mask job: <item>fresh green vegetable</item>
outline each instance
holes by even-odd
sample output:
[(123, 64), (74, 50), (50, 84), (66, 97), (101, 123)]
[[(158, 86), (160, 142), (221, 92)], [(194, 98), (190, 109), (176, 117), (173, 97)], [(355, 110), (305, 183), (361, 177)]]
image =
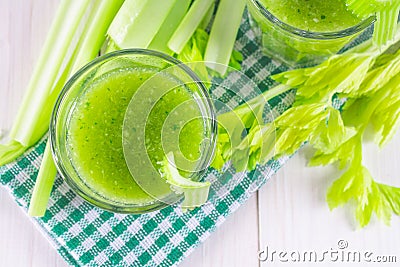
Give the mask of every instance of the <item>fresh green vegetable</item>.
[(111, 24), (107, 33), (110, 38), (111, 47), (120, 49), (133, 48), (147, 48), (161, 27), (162, 25), (176, 1), (177, 0), (125, 0), (120, 10)]
[[(400, 86), (400, 75), (397, 75), (382, 86), (377, 87), (374, 93), (371, 93), (348, 104), (346, 102), (342, 116), (344, 122), (352, 125), (356, 130), (355, 134), (347, 140), (330, 151), (318, 150), (310, 163), (313, 165), (324, 165), (333, 163), (337, 161), (341, 162), (341, 166), (348, 164), (349, 166), (342, 176), (332, 184), (328, 191), (327, 197), (327, 201), (331, 209), (335, 208), (346, 203), (353, 199), (356, 205), (356, 218), (361, 227), (367, 225), (373, 212), (386, 223), (389, 224), (392, 213), (400, 215), (400, 188), (394, 187), (376, 182), (372, 177), (367, 168), (362, 165), (362, 138), (369, 123), (377, 126), (375, 134), (377, 144), (392, 136), (398, 125), (399, 121), (400, 105), (400, 98), (399, 94)], [(389, 131), (382, 133), (381, 128), (383, 128)], [(400, 57), (394, 60), (400, 62)], [(381, 117), (383, 111), (385, 119)]]
[[(279, 85), (276, 87), (267, 91), (255, 98), (243, 104), (230, 112), (224, 113), (218, 116), (218, 137), (216, 150), (214, 159), (211, 166), (219, 170), (229, 161), (237, 171), (253, 170), (257, 164), (265, 164), (273, 155), (274, 144), (275, 138), (273, 125), (269, 124), (264, 124), (263, 114), (269, 100), (290, 90), (291, 86)], [(242, 133), (247, 133), (244, 137)]]
[[(208, 26), (212, 16), (215, 4), (215, 0), (200, 0), (196, 1), (184, 0), (127, 0), (122, 4), (123, 0), (101, 2), (92, 6), (85, 26), (77, 44), (72, 43), (79, 24), (82, 24), (84, 14), (88, 12), (89, 0), (71, 2), (64, 0), (57, 11), (56, 17), (49, 34), (42, 53), (16, 121), (11, 132), (11, 141), (6, 145), (0, 145), (0, 166), (10, 162), (20, 155), (29, 147), (36, 143), (47, 131), (52, 110), (60, 91), (69, 77), (83, 65), (96, 57), (104, 42), (106, 30), (109, 39), (106, 51), (136, 47), (149, 48), (172, 54), (167, 45), (174, 33), (178, 39), (184, 36), (187, 40), (180, 44), (184, 47), (184, 52), (175, 56), (185, 61), (203, 61), (207, 43), (209, 39), (208, 34), (204, 29)], [(33, 216), (43, 216), (51, 190), (56, 170), (50, 154), (50, 143), (48, 141), (32, 198), (29, 213)], [(235, 52), (228, 62), (236, 68), (240, 68), (241, 54)], [(210, 79), (204, 63), (193, 69), (206, 79)], [(66, 57), (68, 51), (72, 46), (73, 52), (70, 57)], [(197, 194), (192, 187), (189, 191), (195, 196)], [(178, 25), (184, 17), (182, 24)], [(190, 199), (189, 194), (186, 199)]]
[[(241, 54), (233, 49), (236, 36), (241, 20), (245, 4), (244, 0), (239, 1), (233, 5), (225, 1), (221, 1), (218, 6), (218, 11), (211, 28), (211, 39), (207, 31), (215, 6), (215, 0), (198, 0), (194, 1), (186, 0), (151, 1), (147, 0), (126, 0), (121, 9), (112, 23), (108, 32), (109, 40), (106, 52), (132, 47), (148, 48), (169, 54), (186, 63), (205, 81), (209, 81), (209, 73), (214, 71), (206, 67), (204, 61), (208, 61), (209, 66), (215, 69), (219, 75), (224, 75), (228, 65), (236, 69), (240, 69)], [(157, 19), (150, 22), (150, 11), (157, 14)], [(226, 17), (229, 17), (229, 23), (230, 27), (226, 27)], [(162, 5), (157, 2), (162, 1)]]
[[(56, 19), (51, 28), (38, 62), (28, 86), (28, 90), (24, 97), (22, 105), (17, 115), (16, 120), (10, 134), (10, 137), (25, 146), (30, 146), (32, 141), (31, 138), (35, 129), (35, 125), (42, 123), (38, 121), (40, 113), (47, 96), (51, 93), (53, 86), (56, 81), (57, 75), (67, 53), (68, 49), (81, 18), (85, 12), (89, 1), (85, 1), (63, 1), (60, 6), (56, 15)], [(77, 18), (71, 21), (71, 17)]]
[(195, 0), (192, 4), (189, 10), (173, 34), (168, 43), (168, 47), (177, 54), (181, 53), (182, 50), (191, 37), (198, 27), (210, 8), (214, 2), (214, 0)]
[[(58, 83), (53, 89), (53, 91), (45, 101), (46, 105), (44, 109), (47, 120), (46, 124), (48, 127), (51, 111), (57, 97), (67, 78), (84, 65), (96, 57), (105, 39), (107, 29), (118, 10), (121, 6), (123, 1), (119, 0), (117, 1), (103, 1), (91, 11), (90, 16), (72, 56), (65, 69)], [(28, 212), (32, 216), (43, 216), (45, 212), (57, 171), (52, 158), (50, 146), (50, 142), (48, 140), (41, 165), (35, 185)]]
[(172, 55), (173, 51), (169, 49), (167, 44), (172, 35), (185, 15), (190, 5), (191, 0), (176, 0), (176, 2), (173, 6), (160, 28), (148, 47), (150, 49), (155, 50), (166, 53)]
[[(330, 207), (334, 208), (353, 199), (356, 205), (356, 218), (361, 226), (365, 226), (369, 221), (373, 212), (381, 219), (388, 223), (392, 213), (399, 214), (400, 200), (400, 189), (375, 182), (366, 168), (362, 164), (362, 138), (368, 125), (372, 124), (375, 130), (375, 143), (382, 145), (389, 141), (400, 123), (400, 33), (399, 28), (395, 37), (396, 43), (385, 50), (378, 49), (372, 41), (368, 41), (340, 55), (335, 55), (320, 65), (310, 68), (292, 70), (278, 74), (272, 77), (282, 84), (264, 93), (258, 97), (228, 113), (220, 115), (218, 119), (220, 126), (217, 154), (212, 166), (220, 170), (229, 159), (237, 170), (254, 169), (257, 164), (263, 164), (273, 156), (277, 157), (292, 154), (307, 142), (316, 149), (315, 154), (309, 165), (324, 165), (339, 162), (340, 168), (347, 168), (344, 174), (328, 189), (327, 200)], [(292, 107), (287, 110), (272, 123), (263, 123), (262, 116), (266, 101), (273, 97), (289, 90), (291, 88), (296, 88), (296, 97)], [(346, 100), (345, 104), (340, 107), (341, 99)]]
[[(46, 105), (46, 101), (51, 94), (62, 64), (80, 21), (90, 1), (88, 0), (71, 2), (66, 0), (63, 0), (60, 5), (57, 11), (55, 20), (52, 25), (36, 66), (34, 70), (25, 95), (10, 133), (10, 143), (5, 145), (0, 145), (0, 165), (3, 165), (13, 160), (22, 154), (28, 148), (35, 144), (47, 131), (50, 117), (50, 113), (46, 114), (42, 113), (42, 109)], [(69, 19), (73, 16), (73, 20)]]
[(396, 31), (396, 26), (398, 22), (398, 18), (400, 9), (400, 1), (396, 0), (346, 0), (346, 4), (349, 10), (350, 10), (359, 17), (366, 18), (375, 15), (376, 19), (374, 30), (374, 34), (373, 38), (375, 43), (380, 46), (385, 44), (393, 39)]
[[(221, 74), (210, 69), (207, 69), (204, 58), (209, 37), (208, 33), (202, 28), (198, 28), (183, 49), (180, 54), (175, 55), (177, 59), (185, 63), (200, 77), (203, 82), (211, 82), (210, 77), (210, 73), (216, 76), (221, 76)], [(227, 68), (228, 71), (237, 70), (241, 70), (241, 63), (243, 59), (242, 55), (239, 51), (233, 50), (230, 55), (229, 63), (228, 64), (230, 68)]]
[(202, 205), (207, 201), (210, 185), (211, 185), (208, 181), (204, 182), (196, 182), (182, 176), (179, 172), (174, 160), (174, 156), (172, 152), (171, 152), (166, 155), (165, 159), (161, 163), (161, 173), (163, 178), (170, 184), (172, 189), (178, 194), (184, 194), (184, 199), (181, 205), (182, 209), (186, 210), (187, 209), (191, 210)]
[[(215, 16), (205, 54), (204, 60), (207, 66), (212, 69), (223, 75), (226, 73), (230, 60), (236, 38), (246, 3), (246, 0), (236, 0), (234, 4), (229, 0), (221, 0), (218, 6), (217, 12)], [(225, 26), (229, 24), (229, 28)]]
[(198, 28), (183, 49), (180, 54), (176, 55), (176, 58), (181, 61), (188, 64), (191, 69), (200, 77), (202, 81), (210, 82), (209, 75), (208, 71), (204, 62), (204, 57), (205, 51), (209, 36), (205, 30)]
[[(383, 54), (371, 46), (371, 50), (360, 53), (351, 52), (336, 56), (317, 67), (303, 70), (303, 74), (291, 72), (274, 77), (279, 81), (297, 88), (297, 97), (294, 108), (309, 106), (311, 101), (323, 106), (309, 109), (307, 113), (312, 115), (304, 116), (290, 109), (277, 119), (278, 143), (280, 131), (299, 130), (299, 125), (294, 120), (301, 121), (301, 118), (308, 119), (319, 116), (319, 123), (314, 125), (308, 122), (301, 125), (301, 131), (312, 128), (311, 132), (301, 137), (301, 141), (307, 141), (317, 150), (310, 162), (311, 165), (322, 165), (331, 164), (338, 161), (342, 168), (349, 166), (341, 178), (334, 182), (328, 191), (327, 200), (330, 208), (334, 208), (353, 199), (356, 205), (356, 218), (361, 227), (367, 225), (373, 212), (381, 219), (388, 223), (392, 212), (399, 215), (399, 197), (400, 189), (375, 182), (368, 171), (362, 164), (362, 138), (368, 125), (372, 123), (375, 129), (375, 139), (377, 143), (382, 145), (392, 137), (399, 124), (400, 102), (399, 92), (400, 76), (400, 49), (394, 54)], [(333, 107), (335, 95), (341, 98), (347, 98), (341, 114)], [(286, 153), (289, 149), (293, 149), (293, 145), (278, 148), (279, 153)], [(295, 79), (291, 74), (297, 77), (304, 77), (303, 81), (291, 82)], [(293, 120), (288, 119), (291, 115)], [(297, 143), (294, 147), (301, 145)], [(286, 120), (287, 124), (282, 124)], [(294, 131), (292, 136), (296, 136)]]
[(54, 182), (57, 172), (57, 170), (52, 157), (51, 148), (48, 141), (46, 146), (44, 154), (35, 185), (32, 195), (28, 211), (28, 215), (33, 216), (39, 217), (44, 216), (53, 186)]
[(199, 28), (202, 29), (207, 30), (210, 25), (210, 21), (211, 22), (213, 18), (216, 5), (216, 2), (218, 1), (213, 1), (212, 5), (210, 7), (201, 21), (198, 27), (199, 30)]

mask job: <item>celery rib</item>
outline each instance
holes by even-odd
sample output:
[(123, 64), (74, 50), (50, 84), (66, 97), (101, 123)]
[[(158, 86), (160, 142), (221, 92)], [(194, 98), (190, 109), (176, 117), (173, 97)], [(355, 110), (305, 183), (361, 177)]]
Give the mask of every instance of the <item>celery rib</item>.
[(29, 206), (28, 215), (36, 217), (40, 217), (44, 215), (46, 211), (48, 202), (57, 172), (51, 153), (50, 138), (47, 142), (42, 162), (37, 178)]
[(74, 1), (63, 0), (56, 13), (56, 19), (52, 25), (39, 58), (39, 61), (33, 72), (31, 81), (28, 86), (28, 90), (24, 97), (22, 104), (17, 115), (16, 120), (10, 132), (10, 137), (27, 147), (31, 146), (30, 140), (36, 125), (40, 116), (41, 110), (48, 95), (50, 94), (58, 74), (76, 30), (82, 17), (85, 12), (90, 0)]
[(396, 26), (398, 22), (398, 18), (400, 9), (400, 2), (397, 0), (346, 0), (347, 9), (351, 11), (356, 15), (361, 18), (366, 18), (375, 15), (376, 17), (376, 21), (374, 27), (373, 42), (378, 46), (384, 45), (390, 41), (394, 39), (395, 32)]
[(169, 54), (173, 54), (173, 51), (169, 49), (167, 44), (169, 40), (188, 10), (189, 6), (190, 6), (191, 0), (177, 0), (175, 4), (170, 11), (168, 15), (162, 25), (148, 47), (150, 49), (155, 50)]
[[(55, 19), (52, 24), (39, 58), (38, 62), (35, 67), (25, 95), (10, 133), (10, 137), (11, 141), (7, 144), (0, 146), (0, 166), (9, 163), (24, 153), (25, 150), (35, 144), (46, 132), (48, 128), (50, 119), (51, 111), (54, 105), (58, 92), (53, 91), (54, 82), (58, 74), (62, 62), (73, 38), (74, 33), (90, 0), (82, 1), (74, 1), (72, 6), (68, 0), (63, 0), (60, 5), (56, 13)], [(67, 75), (69, 63), (56, 84), (60, 84), (60, 90), (68, 77)], [(75, 17), (76, 21), (71, 21), (67, 18), (75, 12), (77, 13)], [(55, 61), (57, 65), (53, 65)]]
[(202, 205), (208, 200), (209, 190), (211, 185), (209, 181), (201, 182), (192, 181), (191, 179), (182, 176), (179, 172), (176, 166), (173, 152), (169, 152), (166, 156), (162, 163), (161, 173), (163, 178), (171, 185), (171, 189), (178, 194), (184, 194), (184, 199), (181, 205), (182, 210), (184, 211), (193, 209)]
[(23, 154), (26, 149), (26, 147), (25, 147), (18, 142), (14, 140), (11, 140), (8, 144), (4, 145), (0, 144), (0, 166), (4, 165), (12, 161), (18, 157)]
[[(121, 6), (123, 1), (124, 0), (116, 0), (114, 1), (101, 1), (100, 5), (96, 7), (94, 11), (92, 11), (87, 24), (75, 49), (73, 55), (56, 87), (57, 90), (53, 90), (48, 99), (45, 108), (44, 116), (48, 116), (47, 123), (50, 119), (50, 113), (48, 109), (53, 107), (59, 92), (61, 89), (67, 77), (73, 73), (91, 60), (95, 58), (105, 39), (106, 32), (112, 20)], [(30, 216), (44, 216), (56, 174), (56, 168), (51, 154), (50, 143), (50, 138), (47, 142), (33, 194), (31, 200), (29, 210), (28, 212)]]
[(213, 3), (208, 10), (201, 21), (198, 27), (200, 29), (206, 30), (210, 24), (214, 15), (214, 12), (216, 3), (214, 1)]
[(381, 11), (376, 12), (377, 21), (375, 22), (373, 39), (375, 43), (379, 46), (386, 44), (388, 41), (393, 40), (396, 32), (396, 26), (398, 22), (398, 17), (400, 9), (400, 5), (400, 4), (396, 7)]
[(180, 53), (195, 31), (210, 8), (214, 2), (214, 0), (195, 0), (186, 15), (175, 31), (168, 43), (168, 47), (173, 51), (178, 54)]
[(89, 23), (83, 34), (82, 33), (83, 38), (79, 42), (76, 49), (76, 54), (72, 68), (72, 73), (75, 72), (97, 56), (105, 40), (107, 31), (109, 27), (117, 13), (120, 9), (124, 1), (125, 0), (115, 0), (111, 1), (100, 1), (100, 3), (90, 19)]
[(162, 25), (168, 14), (177, 0), (126, 0), (112, 23), (108, 31), (108, 34), (114, 44), (120, 49), (133, 48), (147, 48)]
[[(238, 30), (240, 25), (246, 2), (245, 0), (238, 0), (233, 4), (228, 0), (221, 0), (219, 4), (215, 18), (211, 29), (210, 36), (208, 41), (204, 59), (208, 67), (218, 72), (223, 76), (226, 72), (227, 68), (232, 53)], [(225, 26), (229, 24), (229, 28)]]

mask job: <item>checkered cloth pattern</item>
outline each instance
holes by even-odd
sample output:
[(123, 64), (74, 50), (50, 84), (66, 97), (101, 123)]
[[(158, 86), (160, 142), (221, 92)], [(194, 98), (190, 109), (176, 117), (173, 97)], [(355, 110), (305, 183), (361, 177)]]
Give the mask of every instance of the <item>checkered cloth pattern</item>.
[[(284, 163), (285, 159), (281, 159), (277, 161), (270, 161), (266, 166), (261, 166), (255, 171), (244, 174), (239, 182), (225, 189), (226, 194), (219, 198), (199, 208), (183, 214), (178, 206), (170, 206), (161, 210), (141, 215), (124, 215), (111, 213), (92, 206), (76, 195), (58, 175), (45, 216), (34, 220), (66, 261), (73, 266), (175, 266), (185, 258), (219, 226), (225, 221), (226, 217), (239, 208), (251, 195), (258, 188), (268, 180)], [(24, 211), (27, 209), (44, 150), (46, 139), (44, 139), (16, 161), (0, 168), (0, 182), (7, 189)], [(285, 70), (285, 67), (264, 56), (255, 39), (254, 33), (250, 28), (248, 13), (245, 13), (236, 42), (235, 48), (243, 54), (242, 72), (259, 86), (260, 90), (266, 90), (274, 83), (268, 76)], [(270, 101), (273, 114), (279, 114), (293, 102), (293, 95), (289, 94), (283, 97), (277, 98)], [(229, 93), (218, 87), (214, 92), (219, 100), (225, 103), (235, 101)], [(249, 96), (255, 95), (254, 88), (243, 86), (241, 94)], [(219, 173), (214, 170), (209, 170), (207, 180), (218, 179)], [(236, 174), (229, 169), (227, 174), (234, 179)], [(240, 80), (230, 81), (236, 84), (240, 84)], [(241, 103), (232, 103), (236, 105)]]

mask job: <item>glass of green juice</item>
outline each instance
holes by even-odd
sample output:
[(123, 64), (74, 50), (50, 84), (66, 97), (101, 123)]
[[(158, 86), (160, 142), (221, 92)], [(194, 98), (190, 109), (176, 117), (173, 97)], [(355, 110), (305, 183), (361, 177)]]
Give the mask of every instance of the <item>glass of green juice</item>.
[(173, 191), (160, 172), (160, 163), (165, 159), (166, 153), (171, 152), (190, 163), (181, 168), (176, 164), (181, 174), (192, 180), (201, 181), (204, 171), (208, 167), (214, 152), (217, 127), (214, 108), (205, 86), (190, 68), (170, 56), (154, 51), (142, 49), (130, 49), (110, 53), (96, 59), (81, 69), (68, 81), (58, 99), (54, 109), (50, 126), (50, 139), (54, 158), (60, 174), (71, 188), (84, 199), (95, 206), (114, 212), (138, 214), (153, 211), (179, 202), (183, 199), (183, 195)]
[(251, 17), (251, 24), (256, 33), (258, 40), (261, 44), (264, 53), (272, 58), (282, 61), (291, 67), (303, 67), (318, 64), (325, 60), (329, 56), (336, 53), (373, 23), (375, 18), (371, 17), (364, 19), (359, 18), (346, 9), (345, 2), (340, 0), (248, 0), (248, 7)]

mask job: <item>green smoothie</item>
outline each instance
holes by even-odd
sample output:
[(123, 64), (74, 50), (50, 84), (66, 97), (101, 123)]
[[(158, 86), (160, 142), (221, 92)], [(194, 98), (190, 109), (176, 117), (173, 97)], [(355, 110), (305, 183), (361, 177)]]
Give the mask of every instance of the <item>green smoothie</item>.
[(290, 25), (299, 29), (314, 32), (335, 32), (349, 28), (361, 22), (361, 19), (354, 15), (349, 11), (346, 8), (344, 0), (261, 0), (267, 10), (280, 20)]
[[(139, 187), (129, 170), (124, 156), (122, 140), (123, 123), (128, 105), (140, 86), (158, 71), (150, 67), (135, 67), (122, 70), (115, 70), (104, 74), (92, 81), (76, 102), (70, 116), (68, 128), (67, 143), (68, 154), (73, 165), (79, 175), (82, 182), (95, 193), (102, 198), (115, 203), (121, 203), (131, 205), (139, 205), (153, 202), (154, 198), (150, 196)], [(157, 81), (159, 87), (175, 85), (175, 89), (170, 91), (158, 99), (148, 99), (154, 102), (153, 108), (149, 114), (146, 126), (137, 126), (145, 128), (145, 144), (149, 158), (155, 169), (159, 168), (159, 162), (163, 160), (165, 154), (161, 143), (169, 140), (161, 139), (163, 124), (169, 114), (179, 105), (184, 102), (192, 103), (191, 108), (184, 111), (189, 112), (195, 117), (201, 117), (201, 113), (194, 100), (191, 92), (172, 78), (166, 75)], [(200, 118), (185, 124), (183, 128), (176, 127), (176, 133), (179, 137), (179, 149), (187, 159), (194, 160), (200, 158), (200, 145), (204, 137), (204, 127)], [(138, 106), (134, 113), (137, 117), (144, 116), (147, 111), (143, 110)], [(167, 186), (160, 194), (170, 194), (169, 188)], [(182, 122), (177, 119), (176, 124), (182, 126)]]
[(343, 0), (249, 0), (248, 8), (252, 18), (251, 23), (263, 48), (263, 52), (272, 58), (282, 61), (290, 67), (304, 67), (314, 65), (320, 63), (333, 54), (335, 54), (372, 23), (373, 18), (363, 20), (357, 17), (347, 10)]

